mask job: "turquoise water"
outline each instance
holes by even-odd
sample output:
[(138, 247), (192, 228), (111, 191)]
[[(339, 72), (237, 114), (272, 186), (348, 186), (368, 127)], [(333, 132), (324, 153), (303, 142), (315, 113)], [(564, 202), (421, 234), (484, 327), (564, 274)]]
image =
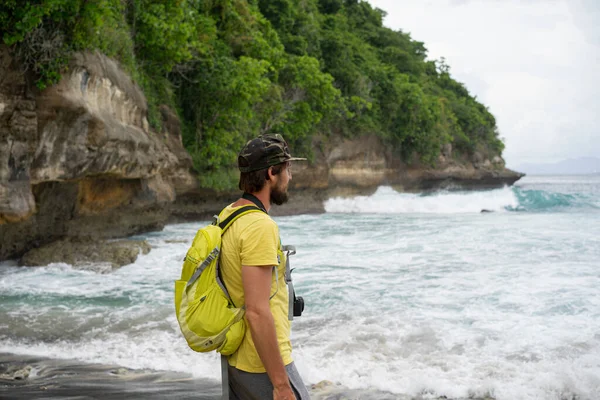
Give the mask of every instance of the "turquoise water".
[[(401, 194), (383, 186), (373, 196), (328, 200), (325, 214), (277, 218), (284, 244), (295, 244), (299, 253), (292, 257), (296, 290), (307, 302), (305, 315), (293, 322), (294, 358), (307, 383), (330, 380), (348, 387), (390, 391), (401, 397), (450, 398), (491, 395), (498, 399), (600, 399), (600, 176), (578, 177), (527, 177), (515, 187), (489, 191), (436, 193), (427, 195)], [(219, 380), (218, 360), (215, 355), (200, 355), (188, 350), (178, 331), (172, 308), (172, 283), (177, 278), (184, 253), (201, 222), (168, 226), (161, 232), (144, 235), (154, 249), (133, 264), (106, 275), (61, 264), (40, 268), (17, 268), (6, 262), (0, 269), (0, 352), (80, 359), (84, 361), (114, 363), (133, 368), (149, 368), (188, 372)]]

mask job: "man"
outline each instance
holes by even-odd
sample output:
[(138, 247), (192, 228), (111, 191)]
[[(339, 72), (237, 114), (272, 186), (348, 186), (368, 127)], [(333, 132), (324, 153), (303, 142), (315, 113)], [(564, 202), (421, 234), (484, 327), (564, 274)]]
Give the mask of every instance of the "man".
[(239, 188), (244, 191), (243, 197), (227, 207), (220, 213), (220, 220), (224, 220), (240, 207), (254, 204), (265, 211), (246, 214), (235, 221), (222, 237), (221, 269), (224, 283), (235, 305), (245, 304), (247, 329), (239, 349), (229, 357), (229, 383), (230, 399), (251, 400), (276, 399), (309, 399), (309, 394), (291, 358), (290, 325), (288, 314), (288, 294), (285, 278), (285, 255), (282, 250), (278, 227), (268, 214), (272, 204), (282, 205), (288, 198), (288, 184), (292, 178), (291, 161), (306, 159), (291, 157), (287, 144), (280, 134), (260, 136), (248, 142), (239, 154), (238, 163), (240, 174)]

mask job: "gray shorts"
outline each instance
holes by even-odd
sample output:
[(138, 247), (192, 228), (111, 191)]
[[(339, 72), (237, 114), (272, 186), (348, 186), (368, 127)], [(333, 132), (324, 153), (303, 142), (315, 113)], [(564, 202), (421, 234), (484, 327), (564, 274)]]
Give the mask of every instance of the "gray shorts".
[[(229, 400), (259, 400), (272, 399), (273, 393), (273, 387), (267, 373), (251, 373), (239, 370), (230, 366), (228, 367), (229, 381)], [(310, 398), (308, 391), (301, 378), (293, 362), (286, 366), (287, 371), (291, 385), (298, 400), (309, 400)]]

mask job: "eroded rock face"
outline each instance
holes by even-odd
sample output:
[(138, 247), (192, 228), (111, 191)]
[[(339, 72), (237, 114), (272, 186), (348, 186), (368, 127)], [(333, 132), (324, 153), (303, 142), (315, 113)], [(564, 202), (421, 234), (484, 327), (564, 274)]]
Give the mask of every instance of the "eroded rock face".
[(27, 83), (24, 74), (16, 70), (13, 60), (6, 50), (0, 47), (0, 224), (15, 223), (28, 219), (37, 210), (29, 182), (29, 167), (37, 141), (37, 117), (35, 101), (31, 98), (27, 91)]
[(174, 113), (166, 107), (161, 108), (164, 125), (163, 132), (153, 132), (148, 126), (146, 101), (141, 91), (114, 61), (98, 53), (76, 54), (70, 64), (68, 72), (59, 83), (40, 93), (36, 91), (6, 47), (0, 47), (0, 260), (19, 256), (29, 249), (65, 237), (89, 236), (101, 238), (124, 236), (144, 231), (160, 229), (169, 217), (165, 205), (173, 202), (178, 195), (195, 188), (197, 179), (190, 173), (192, 161), (182, 145), (179, 122)]
[(353, 140), (345, 140), (333, 147), (327, 158), (327, 163), (329, 167), (330, 183), (336, 187), (344, 186), (363, 187), (365, 188), (374, 186), (378, 186), (384, 182), (388, 171), (386, 156), (386, 150), (379, 140), (374, 136), (362, 137)]
[(148, 127), (146, 103), (142, 93), (118, 67), (115, 62), (99, 54), (78, 54), (72, 62), (69, 72), (59, 83), (43, 92), (37, 97), (38, 111), (38, 130), (40, 138), (31, 167), (31, 177), (32, 183), (81, 179), (90, 176), (104, 175), (117, 176), (122, 179), (150, 179), (179, 165), (179, 158), (164, 143), (164, 134), (149, 131)]

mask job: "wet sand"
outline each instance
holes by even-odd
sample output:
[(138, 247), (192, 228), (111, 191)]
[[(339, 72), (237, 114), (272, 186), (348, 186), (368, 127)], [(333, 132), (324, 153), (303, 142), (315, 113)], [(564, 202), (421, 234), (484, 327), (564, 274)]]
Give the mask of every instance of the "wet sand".
[(75, 400), (92, 399), (187, 399), (210, 400), (219, 399), (221, 394), (221, 383), (213, 380), (193, 378), (189, 375), (167, 371), (133, 370), (114, 365), (88, 364), (73, 360), (60, 360), (37, 357), (7, 354), (0, 354), (0, 399), (71, 399)]

